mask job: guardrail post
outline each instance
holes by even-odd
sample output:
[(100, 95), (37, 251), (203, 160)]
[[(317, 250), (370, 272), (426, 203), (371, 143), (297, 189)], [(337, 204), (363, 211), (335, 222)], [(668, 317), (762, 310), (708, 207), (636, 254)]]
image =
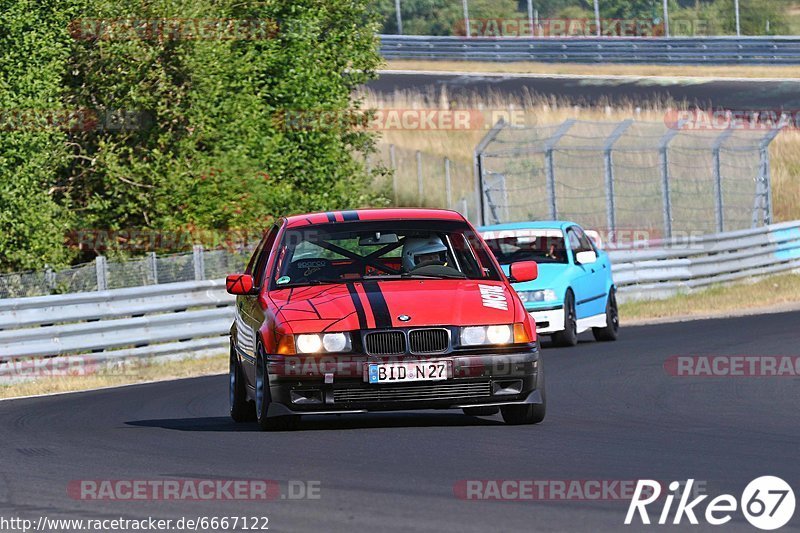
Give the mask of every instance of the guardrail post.
[(395, 145), (391, 143), (389, 148), (390, 154), (390, 163), (392, 170), (392, 177), (393, 195), (394, 205), (397, 206), (398, 204), (398, 185), (396, 153)]
[(153, 281), (153, 284), (158, 284), (158, 265), (156, 252), (150, 252), (148, 259), (149, 264)]
[(715, 206), (715, 210), (716, 228), (718, 233), (724, 232), (724, 208), (722, 184), (720, 155), (721, 147), (725, 141), (733, 132), (732, 128), (728, 128), (717, 137), (712, 145), (713, 168), (714, 182)]
[(569, 119), (562, 123), (553, 135), (544, 142), (546, 181), (546, 189), (548, 198), (549, 212), (550, 219), (557, 219), (557, 201), (555, 187), (555, 173), (553, 153), (554, 149), (560, 140), (568, 131), (576, 121), (575, 119)]
[(423, 205), (423, 187), (422, 164), (422, 156), (421, 151), (417, 150), (415, 155), (416, 155), (417, 176), (418, 188), (418, 205), (421, 206)]
[(451, 209), (452, 203), (451, 192), (451, 173), (450, 162), (449, 158), (445, 157), (444, 159), (445, 179), (445, 183), (446, 205), (447, 209)]
[(475, 191), (476, 213), (475, 219), (479, 225), (485, 224), (484, 209), (483, 179), (484, 175), (484, 153), (489, 144), (496, 139), (499, 134), (507, 125), (502, 116), (489, 132), (479, 143), (476, 147), (473, 154), (473, 161), (475, 180)]
[(193, 245), (193, 258), (194, 272), (195, 280), (200, 281), (205, 279), (204, 256), (204, 250), (202, 245)]
[(604, 167), (606, 194), (607, 223), (609, 232), (614, 232), (616, 228), (615, 211), (615, 202), (614, 179), (612, 153), (614, 144), (633, 123), (633, 119), (628, 119), (619, 124), (606, 140), (604, 146)]
[(97, 283), (97, 290), (100, 291), (107, 290), (108, 285), (107, 272), (107, 261), (105, 256), (98, 255), (95, 260), (96, 275)]
[(669, 175), (668, 146), (673, 137), (679, 133), (676, 125), (676, 129), (672, 129), (663, 135), (659, 143), (660, 166), (662, 185), (662, 199), (664, 227), (664, 237), (668, 239), (672, 237), (672, 214), (669, 181)]

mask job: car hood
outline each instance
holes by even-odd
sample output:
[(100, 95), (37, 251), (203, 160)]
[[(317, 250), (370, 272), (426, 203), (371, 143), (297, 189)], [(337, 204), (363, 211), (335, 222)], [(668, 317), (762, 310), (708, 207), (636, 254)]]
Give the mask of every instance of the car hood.
[[(330, 331), (345, 331), (361, 329), (447, 325), (484, 325), (514, 323), (518, 304), (504, 283), (495, 281), (453, 280), (392, 280), (356, 282), (300, 287), (273, 291), (268, 294), (274, 306), (272, 310), (276, 326), (290, 329), (295, 333)], [(404, 322), (400, 316), (409, 317)]]
[[(551, 289), (555, 290), (559, 297), (564, 297), (562, 293), (569, 284), (570, 271), (571, 266), (567, 264), (547, 263), (538, 264), (538, 279), (528, 282), (513, 284), (514, 289), (518, 291), (528, 291), (540, 289)], [(504, 265), (503, 269), (508, 276), (508, 266)]]

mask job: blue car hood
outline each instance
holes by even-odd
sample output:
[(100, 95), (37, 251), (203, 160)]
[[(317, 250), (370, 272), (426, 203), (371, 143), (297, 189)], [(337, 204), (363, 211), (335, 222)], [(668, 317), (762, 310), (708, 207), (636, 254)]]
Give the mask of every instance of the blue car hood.
[[(527, 291), (541, 289), (554, 289), (561, 299), (569, 283), (569, 270), (573, 267), (568, 264), (546, 263), (538, 264), (538, 279), (528, 282), (513, 284), (513, 288), (518, 291)], [(503, 271), (508, 275), (509, 269), (508, 265), (502, 265)]]

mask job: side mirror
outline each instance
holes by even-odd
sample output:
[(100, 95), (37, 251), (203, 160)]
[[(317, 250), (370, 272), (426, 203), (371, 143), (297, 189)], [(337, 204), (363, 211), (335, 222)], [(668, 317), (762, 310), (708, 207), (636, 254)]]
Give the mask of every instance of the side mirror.
[(591, 264), (597, 262), (597, 254), (593, 251), (583, 251), (575, 253), (575, 262), (578, 264)]
[(229, 294), (236, 295), (251, 295), (257, 292), (254, 286), (254, 280), (252, 276), (247, 274), (233, 274), (226, 277), (226, 289)]
[(538, 264), (534, 261), (519, 261), (511, 264), (509, 268), (509, 280), (513, 283), (525, 282), (535, 280), (538, 276)]

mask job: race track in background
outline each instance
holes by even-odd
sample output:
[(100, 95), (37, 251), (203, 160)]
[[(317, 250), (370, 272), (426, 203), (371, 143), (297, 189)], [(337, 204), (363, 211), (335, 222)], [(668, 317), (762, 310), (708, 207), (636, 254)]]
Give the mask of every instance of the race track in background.
[(371, 81), (366, 87), (378, 94), (390, 94), (396, 91), (418, 91), (434, 97), (445, 87), (448, 95), (455, 97), (468, 94), (524, 95), (525, 91), (547, 97), (558, 96), (586, 105), (610, 102), (617, 103), (629, 102), (634, 103), (652, 101), (664, 102), (669, 99), (704, 108), (710, 107), (737, 110), (800, 110), (800, 80), (719, 79), (671, 77), (593, 76), (566, 76), (511, 74), (494, 74), (382, 71), (378, 79)]
[[(589, 334), (575, 349), (544, 348), (549, 408), (546, 422), (535, 426), (506, 426), (497, 417), (473, 418), (457, 412), (380, 413), (337, 417), (307, 417), (296, 432), (262, 433), (252, 424), (234, 424), (227, 416), (227, 376), (216, 376), (49, 397), (0, 401), (0, 517), (115, 518), (226, 516), (269, 516), (271, 531), (640, 531), (671, 527), (622, 526), (628, 501), (466, 501), (453, 495), (459, 480), (631, 480), (649, 478), (667, 481), (691, 478), (704, 481), (709, 495), (731, 493), (738, 498), (748, 481), (763, 475), (778, 475), (799, 491), (798, 445), (800, 438), (800, 377), (670, 377), (663, 364), (672, 355), (800, 355), (799, 312), (776, 314), (623, 328), (619, 342), (595, 343)], [(310, 500), (176, 502), (154, 501), (86, 501), (69, 497), (66, 489), (72, 480), (169, 479), (272, 479), (284, 486), (289, 480), (320, 481), (320, 499)], [(738, 512), (726, 526), (693, 526), (692, 531), (755, 531)], [(800, 510), (787, 529), (800, 530)], [(650, 514), (656, 521), (660, 506)]]

